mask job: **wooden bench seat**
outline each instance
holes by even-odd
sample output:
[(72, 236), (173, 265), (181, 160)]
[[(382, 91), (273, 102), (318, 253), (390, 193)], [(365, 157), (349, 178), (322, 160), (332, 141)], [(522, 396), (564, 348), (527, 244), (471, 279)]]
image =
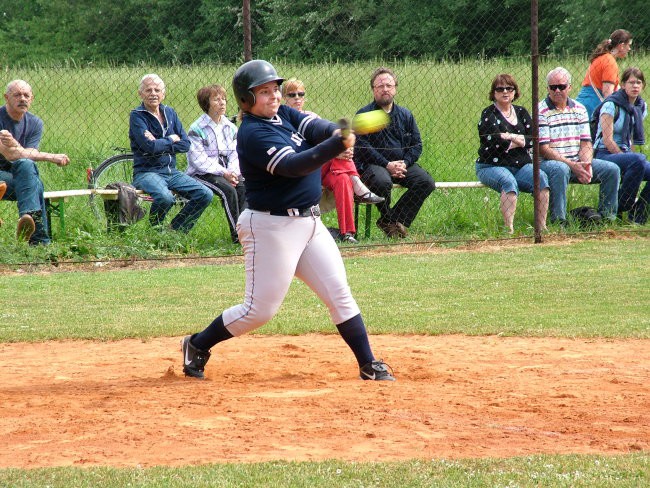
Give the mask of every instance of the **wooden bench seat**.
[[(372, 223), (372, 212), (373, 204), (361, 204), (355, 202), (355, 211), (354, 216), (355, 222), (355, 226), (357, 230), (357, 235), (359, 235), (359, 213), (360, 205), (365, 205), (365, 211), (364, 230), (363, 234), (366, 239), (370, 238)], [(451, 189), (474, 188), (485, 188), (486, 186), (482, 183), (478, 181), (470, 181), (466, 182), (435, 182), (436, 189)], [(403, 188), (401, 185), (393, 184), (393, 190), (396, 189)]]
[[(59, 228), (61, 233), (65, 235), (65, 206), (70, 198), (79, 197), (85, 197), (89, 198), (94, 195), (101, 197), (104, 200), (117, 200), (118, 189), (98, 189), (90, 188), (88, 189), (80, 189), (66, 190), (48, 191), (44, 192), (44, 197), (48, 214), (48, 218), (51, 228), (52, 216), (58, 217), (59, 221)], [(146, 195), (140, 190), (136, 190), (139, 195)]]
[[(65, 207), (70, 198), (98, 196), (105, 200), (117, 200), (118, 189), (99, 189), (89, 188), (87, 189), (80, 189), (49, 191), (44, 192), (44, 197), (51, 226), (51, 216), (58, 217), (60, 233), (65, 234)], [(364, 230), (363, 234), (365, 238), (369, 238), (372, 225), (372, 211), (373, 205), (355, 203), (355, 226), (359, 231), (359, 211), (361, 205), (365, 206)], [(436, 189), (484, 188), (486, 186), (478, 181), (470, 181), (466, 182), (436, 182)], [(137, 190), (138, 195), (147, 196), (142, 190)], [(394, 184), (392, 189), (398, 189), (403, 188), (399, 185)]]

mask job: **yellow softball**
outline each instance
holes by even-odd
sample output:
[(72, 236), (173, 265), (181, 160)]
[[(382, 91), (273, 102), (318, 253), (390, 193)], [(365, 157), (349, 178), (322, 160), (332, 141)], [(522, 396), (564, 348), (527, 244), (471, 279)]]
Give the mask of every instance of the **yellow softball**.
[(352, 128), (356, 134), (361, 135), (377, 132), (385, 128), (390, 122), (390, 117), (384, 110), (380, 109), (372, 111), (358, 114), (353, 117), (352, 122)]

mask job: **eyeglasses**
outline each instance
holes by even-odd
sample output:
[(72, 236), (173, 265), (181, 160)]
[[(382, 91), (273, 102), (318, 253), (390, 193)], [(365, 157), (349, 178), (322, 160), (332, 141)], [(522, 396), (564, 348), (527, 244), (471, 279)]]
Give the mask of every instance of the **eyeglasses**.
[(493, 89), (497, 92), (511, 92), (515, 91), (515, 88), (511, 86), (498, 86)]
[(569, 85), (567, 84), (550, 84), (552, 85), (548, 85), (549, 90), (552, 91), (558, 91), (556, 90), (562, 91), (566, 90)]
[(297, 98), (295, 97), (304, 98), (305, 96), (305, 92), (303, 91), (299, 92), (295, 92), (287, 93), (286, 96), (290, 98)]
[(394, 88), (395, 88), (396, 85), (392, 84), (381, 84), (379, 85), (375, 85), (374, 88), (377, 89), (385, 89), (390, 90)]

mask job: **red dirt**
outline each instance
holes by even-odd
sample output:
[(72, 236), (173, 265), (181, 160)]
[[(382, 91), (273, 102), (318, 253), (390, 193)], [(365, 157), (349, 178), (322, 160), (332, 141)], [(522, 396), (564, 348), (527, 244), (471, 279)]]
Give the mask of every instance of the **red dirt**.
[(178, 338), (162, 338), (149, 341), (16, 343), (0, 345), (4, 365), (0, 370), (0, 433), (5, 447), (0, 450), (0, 467), (26, 468), (75, 465), (142, 466), (281, 460), (309, 461), (335, 458), (354, 461), (478, 457), (504, 457), (542, 453), (621, 453), (650, 449), (650, 365), (646, 360), (650, 340), (587, 340), (449, 336), (372, 336), (373, 349), (395, 368), (396, 383), (359, 381), (353, 356), (338, 336), (307, 335), (294, 337), (246, 336), (216, 346), (206, 370), (206, 382), (183, 377)]

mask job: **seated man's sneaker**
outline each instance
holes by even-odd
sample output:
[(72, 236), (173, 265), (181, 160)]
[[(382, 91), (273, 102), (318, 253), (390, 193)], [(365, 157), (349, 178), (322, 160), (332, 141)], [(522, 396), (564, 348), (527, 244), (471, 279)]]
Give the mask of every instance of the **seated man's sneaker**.
[(192, 336), (188, 335), (182, 339), (181, 348), (183, 355), (183, 370), (186, 376), (189, 376), (201, 379), (204, 379), (204, 368), (211, 355), (210, 351), (203, 351), (193, 346), (190, 341)]
[(389, 367), (382, 360), (376, 360), (366, 364), (360, 368), (360, 378), (363, 380), (386, 381), (395, 381), (395, 378), (392, 374), (392, 368), (389, 373)]
[(27, 214), (23, 214), (18, 221), (17, 228), (16, 236), (18, 240), (28, 242), (35, 230), (35, 223), (31, 215)]

